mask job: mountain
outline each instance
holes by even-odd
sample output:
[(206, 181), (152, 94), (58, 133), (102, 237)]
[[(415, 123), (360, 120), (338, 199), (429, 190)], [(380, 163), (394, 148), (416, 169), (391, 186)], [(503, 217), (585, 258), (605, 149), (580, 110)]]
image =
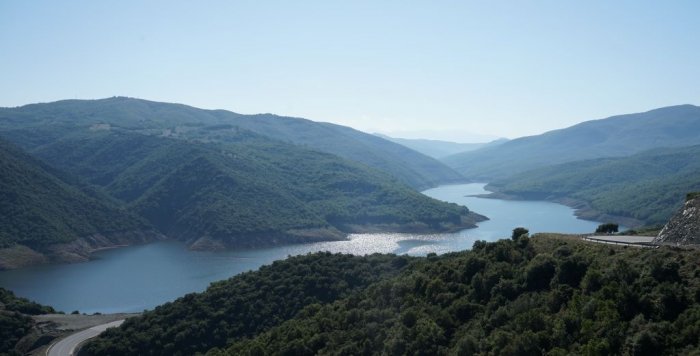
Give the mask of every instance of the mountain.
[(677, 245), (700, 244), (700, 192), (696, 192), (687, 194), (686, 202), (664, 227), (660, 232), (653, 242), (659, 244), (670, 244)]
[(479, 240), (470, 251), (421, 258), (387, 255), (355, 257), (324, 253), (296, 257), (216, 283), (203, 292), (190, 294), (126, 321), (121, 327), (109, 330), (86, 344), (80, 355), (190, 355), (200, 353), (210, 355), (299, 355), (332, 354), (355, 355), (548, 355), (591, 354), (660, 355), (693, 354), (700, 350), (697, 332), (700, 315), (698, 260), (700, 251), (668, 248), (642, 249), (585, 243), (570, 237), (542, 235), (488, 243)]
[(225, 139), (202, 142), (146, 135), (115, 128), (104, 130), (75, 132), (51, 143), (39, 146), (31, 152), (57, 167), (99, 186), (107, 193), (124, 202), (128, 208), (144, 217), (167, 236), (187, 241), (195, 248), (252, 247), (285, 243), (343, 239), (350, 232), (379, 231), (411, 231), (415, 232), (446, 231), (470, 227), (483, 218), (463, 207), (438, 201), (419, 193), (388, 175), (363, 165), (332, 155), (281, 142), (238, 128), (226, 134)]
[(12, 261), (13, 250), (40, 260), (43, 253), (56, 257), (51, 253), (52, 247), (82, 239), (84, 243), (97, 243), (100, 239), (120, 238), (150, 229), (150, 225), (137, 216), (121, 208), (107, 196), (82, 185), (78, 181), (30, 156), (5, 140), (0, 140), (0, 269), (23, 264), (23, 261)]
[(619, 221), (626, 225), (663, 225), (681, 205), (686, 192), (700, 189), (700, 145), (687, 147), (655, 149), (620, 158), (605, 158), (572, 162), (549, 166), (525, 172), (508, 178), (495, 180), (486, 187), (490, 190), (523, 199), (540, 199), (564, 202), (583, 209), (579, 215), (599, 221), (615, 220), (621, 218), (627, 221)]
[(507, 139), (502, 138), (490, 142), (478, 143), (461, 143), (437, 140), (423, 139), (416, 139), (396, 138), (376, 133), (374, 134), (377, 136), (404, 146), (428, 156), (439, 159), (458, 153), (472, 151), (486, 147), (495, 146), (508, 141)]
[(522, 172), (554, 164), (593, 158), (626, 156), (653, 148), (689, 146), (700, 143), (700, 107), (689, 105), (681, 105), (657, 109), (642, 113), (616, 116), (604, 119), (584, 122), (564, 129), (552, 131), (539, 135), (515, 139), (500, 145), (471, 152), (462, 153), (446, 157), (442, 161), (472, 180), (490, 181), (494, 179), (516, 175)]
[(42, 104), (35, 104), (14, 108), (0, 108), (0, 131), (7, 132), (26, 145), (33, 147), (61, 137), (75, 128), (98, 130), (107, 130), (114, 127), (143, 133), (188, 139), (195, 139), (211, 141), (224, 141), (238, 127), (281, 141), (300, 145), (362, 163), (388, 173), (416, 189), (421, 189), (462, 180), (462, 176), (439, 161), (387, 140), (343, 126), (269, 114), (244, 115), (222, 110), (205, 110), (179, 104), (162, 103), (122, 97), (115, 97), (101, 100), (67, 100)]

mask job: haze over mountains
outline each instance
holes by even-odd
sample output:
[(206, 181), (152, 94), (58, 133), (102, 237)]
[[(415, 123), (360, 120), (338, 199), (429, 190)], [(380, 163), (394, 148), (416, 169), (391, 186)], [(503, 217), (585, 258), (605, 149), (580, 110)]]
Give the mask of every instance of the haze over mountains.
[(444, 158), (443, 161), (471, 180), (489, 181), (496, 178), (501, 178), (553, 164), (594, 158), (626, 156), (649, 149), (660, 147), (675, 147), (688, 146), (700, 143), (700, 107), (689, 105), (681, 105), (656, 109), (642, 113), (615, 116), (599, 120), (588, 121), (566, 128), (547, 132), (543, 134), (515, 139), (497, 146), (471, 152), (460, 153)]
[(477, 150), (486, 147), (494, 146), (509, 141), (507, 139), (502, 138), (487, 142), (473, 143), (462, 143), (439, 140), (421, 139), (396, 138), (381, 134), (375, 133), (375, 135), (390, 141), (397, 143), (434, 158), (439, 159), (455, 154)]

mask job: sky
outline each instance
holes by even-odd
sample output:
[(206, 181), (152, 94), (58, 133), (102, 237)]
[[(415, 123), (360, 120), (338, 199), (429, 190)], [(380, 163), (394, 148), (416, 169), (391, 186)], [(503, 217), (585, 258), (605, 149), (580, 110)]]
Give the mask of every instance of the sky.
[(60, 1), (0, 0), (0, 106), (6, 107), (68, 99), (92, 99), (121, 96), (180, 103), (211, 109), (225, 109), (245, 114), (272, 113), (337, 123), (369, 132), (380, 132), (402, 137), (418, 137), (466, 142), (483, 141), (497, 137), (513, 138), (565, 127), (584, 121), (678, 104), (700, 104), (700, 1), (315, 1)]

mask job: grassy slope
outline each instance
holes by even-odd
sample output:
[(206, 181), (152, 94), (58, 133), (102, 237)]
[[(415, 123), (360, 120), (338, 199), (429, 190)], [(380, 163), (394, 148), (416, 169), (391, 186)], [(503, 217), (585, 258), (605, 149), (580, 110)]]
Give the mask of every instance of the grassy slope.
[(148, 226), (143, 220), (121, 209), (107, 196), (81, 186), (63, 174), (35, 159), (8, 142), (0, 140), (0, 248), (9, 247), (18, 244), (40, 249), (54, 243), (67, 242), (77, 238), (98, 233), (106, 234), (144, 229)]
[[(337, 230), (349, 232), (357, 225), (379, 225), (386, 230), (447, 230), (470, 225), (476, 217), (465, 208), (428, 198), (380, 172), (335, 156), (271, 140), (248, 131), (238, 130), (236, 134), (229, 133), (225, 142), (207, 144), (121, 132), (83, 132), (40, 147), (34, 151), (37, 155), (70, 172), (84, 177), (94, 184), (101, 185), (109, 193), (127, 203), (165, 233), (192, 241), (207, 236), (230, 246), (252, 246), (272, 243), (272, 240), (285, 239), (289, 242), (341, 237)], [(319, 232), (299, 231), (306, 229), (323, 229)]]
[(649, 225), (664, 224), (682, 204), (686, 193), (700, 189), (700, 146), (650, 150), (628, 157), (579, 161), (546, 167), (519, 174), (506, 179), (495, 180), (488, 187), (499, 192), (523, 198), (536, 199), (552, 199), (571, 198), (588, 203), (593, 210), (609, 214), (630, 217), (643, 221)]
[(700, 143), (700, 107), (689, 105), (683, 105), (656, 109), (644, 113), (616, 116), (605, 119), (584, 122), (564, 129), (551, 131), (540, 135), (515, 139), (498, 146), (446, 157), (443, 161), (470, 179), (486, 181), (512, 176), (525, 171), (559, 163), (605, 157), (626, 156), (653, 148), (688, 146)]
[[(190, 295), (130, 321), (123, 327), (106, 333), (88, 346), (90, 354), (187, 354), (209, 350), (209, 354), (346, 354), (350, 355), (375, 354), (517, 354), (521, 355), (614, 354), (657, 355), (698, 353), (700, 325), (700, 268), (696, 262), (700, 256), (697, 250), (623, 248), (586, 243), (564, 237), (539, 236), (491, 243), (477, 242), (472, 251), (414, 259), (398, 273), (386, 273), (388, 266), (404, 266), (406, 257), (386, 257), (383, 263), (366, 265), (366, 261), (356, 257), (366, 274), (379, 276), (375, 282), (355, 284), (351, 293), (339, 295), (336, 289), (349, 274), (332, 269), (338, 256), (312, 255), (288, 260), (214, 285), (204, 293)], [(293, 311), (281, 314), (275, 312), (280, 303), (294, 305)], [(307, 297), (326, 290), (328, 298)], [(265, 299), (258, 304), (257, 292)], [(284, 274), (281, 280), (274, 271)]]
[(242, 115), (222, 110), (204, 110), (178, 104), (160, 103), (128, 98), (112, 98), (100, 100), (68, 100), (51, 103), (29, 105), (18, 108), (0, 108), (0, 130), (10, 132), (19, 140), (32, 148), (57, 138), (76, 127), (86, 128), (98, 123), (107, 123), (121, 128), (159, 134), (164, 132), (182, 138), (212, 138), (214, 132), (219, 140), (225, 140), (232, 127), (237, 126), (285, 142), (290, 142), (359, 162), (389, 173), (410, 186), (418, 189), (461, 180), (460, 175), (438, 161), (395, 143), (347, 127), (297, 118), (281, 117), (269, 114), (259, 115)]

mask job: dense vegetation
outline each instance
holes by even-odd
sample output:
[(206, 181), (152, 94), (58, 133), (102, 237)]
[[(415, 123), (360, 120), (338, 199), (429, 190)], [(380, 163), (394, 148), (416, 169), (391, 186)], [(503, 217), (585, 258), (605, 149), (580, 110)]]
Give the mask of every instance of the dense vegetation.
[[(379, 265), (377, 281), (345, 295), (336, 294), (335, 282), (348, 275), (340, 271), (326, 270), (344, 257), (333, 255), (313, 255), (294, 259), (214, 285), (206, 292), (189, 296), (128, 322), (124, 327), (106, 333), (88, 346), (89, 354), (139, 353), (144, 354), (185, 354), (206, 350), (212, 355), (393, 354), (437, 355), (504, 354), (532, 355), (605, 354), (659, 355), (700, 353), (700, 265), (700, 251), (667, 248), (645, 249), (589, 244), (570, 238), (540, 235), (530, 238), (522, 233), (518, 238), (493, 243), (477, 242), (471, 251), (435, 256), (410, 261), (403, 257), (385, 257)], [(293, 310), (271, 321), (268, 316), (281, 303), (294, 305)], [(320, 279), (329, 281), (328, 286), (302, 282), (314, 270), (312, 281)], [(259, 305), (244, 298), (254, 294), (265, 299)], [(407, 264), (398, 274), (386, 273), (387, 268)], [(327, 299), (308, 298), (319, 291), (330, 293)], [(273, 279), (281, 265), (286, 273), (283, 279)], [(376, 275), (372, 267), (361, 275)], [(367, 260), (355, 256), (365, 266)]]
[(27, 334), (34, 324), (30, 315), (35, 315), (49, 313), (56, 313), (53, 308), (41, 305), (23, 298), (17, 297), (10, 291), (0, 287), (0, 355), (19, 355), (23, 354), (13, 349), (18, 341)]
[(100, 100), (66, 100), (52, 103), (28, 105), (16, 108), (0, 108), (0, 129), (27, 147), (35, 147), (77, 130), (118, 128), (185, 139), (226, 140), (230, 132), (235, 135), (236, 128), (242, 128), (280, 141), (293, 143), (362, 163), (392, 175), (401, 181), (415, 188), (427, 188), (443, 183), (458, 181), (463, 178), (450, 168), (438, 161), (400, 145), (347, 127), (297, 118), (282, 117), (269, 114), (259, 115), (243, 115), (221, 110), (204, 110), (178, 104), (161, 103), (129, 98), (117, 97)]
[(372, 283), (395, 275), (413, 260), (409, 257), (398, 257), (386, 255), (373, 255), (364, 257), (325, 253), (294, 257), (263, 267), (258, 271), (241, 274), (230, 279), (212, 284), (204, 293), (190, 294), (145, 313), (141, 317), (127, 320), (122, 327), (109, 331), (85, 348), (83, 354), (106, 355), (189, 355), (216, 347), (222, 347), (234, 340), (257, 335), (294, 316), (305, 307), (314, 304), (326, 304), (338, 299), (352, 295)]
[[(69, 241), (98, 232), (119, 231), (149, 223), (168, 236), (187, 240), (199, 249), (339, 239), (349, 232), (379, 229), (386, 231), (440, 231), (469, 227), (481, 217), (464, 208), (425, 197), (401, 182), (407, 181), (415, 186), (438, 184), (439, 163), (395, 144), (346, 128), (299, 119), (240, 115), (224, 111), (210, 111), (179, 105), (124, 98), (92, 101), (67, 101), (0, 109), (0, 134), (51, 165), (56, 172), (60, 170), (80, 179), (73, 182), (95, 199), (52, 204), (69, 195), (53, 198), (63, 186), (33, 182), (18, 174), (4, 188), (9, 196), (2, 208), (9, 211), (0, 218), (9, 222), (2, 227), (10, 230), (0, 237), (1, 247), (19, 241), (31, 246)], [(117, 204), (146, 219), (132, 217), (130, 227), (116, 214), (122, 211)], [(398, 179), (367, 166), (319, 150), (347, 156), (396, 174)], [(239, 127), (249, 128), (292, 143), (284, 143)], [(15, 198), (16, 194), (31, 195), (28, 199)], [(102, 193), (106, 193), (120, 201), (112, 202)], [(49, 203), (40, 207), (38, 196)], [(58, 205), (68, 208), (57, 212)], [(99, 201), (112, 210), (97, 205)]]
[(635, 218), (649, 225), (664, 224), (682, 204), (685, 196), (688, 192), (700, 189), (700, 146), (649, 150), (629, 157), (599, 159), (573, 162), (538, 169), (516, 175), (509, 178), (496, 180), (490, 184), (489, 188), (503, 193), (531, 199), (553, 199), (570, 198), (588, 203), (592, 209), (608, 214)]
[(108, 196), (89, 189), (54, 169), (31, 157), (10, 143), (0, 139), (0, 248), (20, 244), (35, 248), (41, 248), (53, 243), (70, 241), (76, 238), (98, 233), (105, 234), (146, 228), (147, 224), (141, 219), (125, 211), (112, 202)]
[(193, 241), (202, 238), (201, 243), (221, 243), (227, 246), (252, 246), (270, 244), (272, 240), (297, 241), (340, 238), (342, 233), (379, 225), (385, 230), (446, 230), (467, 226), (478, 218), (465, 208), (428, 198), (382, 173), (335, 156), (268, 139), (248, 131), (240, 130), (228, 134), (225, 141), (214, 143), (202, 143), (109, 130), (76, 134), (35, 149), (34, 153), (52, 164), (104, 188), (107, 193), (122, 200), (167, 235)]
[(564, 129), (547, 132), (543, 134), (515, 139), (500, 145), (446, 157), (443, 161), (470, 179), (486, 181), (514, 176), (526, 171), (555, 164), (588, 159), (626, 156), (654, 148), (691, 146), (700, 143), (700, 107), (689, 105), (682, 105), (653, 110), (643, 113), (616, 116), (605, 119), (584, 122)]

